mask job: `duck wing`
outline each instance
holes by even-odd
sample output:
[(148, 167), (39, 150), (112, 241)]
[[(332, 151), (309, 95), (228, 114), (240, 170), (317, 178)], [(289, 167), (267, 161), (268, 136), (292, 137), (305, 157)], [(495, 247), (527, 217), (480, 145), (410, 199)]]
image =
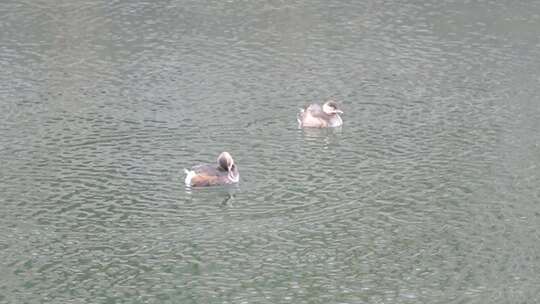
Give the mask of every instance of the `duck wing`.
[(314, 118), (316, 113), (322, 112), (322, 108), (317, 104), (312, 104), (300, 109), (299, 113), (297, 115), (297, 119), (299, 126), (300, 127), (304, 126), (307, 123)]
[(192, 171), (196, 173), (194, 174), (205, 176), (218, 176), (227, 175), (227, 171), (221, 169), (214, 165), (204, 164), (203, 164), (192, 167)]
[(329, 115), (323, 111), (323, 107), (318, 104), (310, 104), (306, 109), (306, 113), (307, 113), (313, 117), (316, 118), (324, 119), (328, 119), (329, 117)]
[(191, 170), (185, 170), (186, 175), (185, 182), (187, 186), (201, 187), (217, 185), (222, 184), (225, 179), (227, 178), (228, 172), (214, 165), (203, 164), (192, 167)]
[(311, 113), (314, 114), (319, 113), (323, 113), (322, 107), (318, 104), (311, 104), (306, 107), (306, 111)]

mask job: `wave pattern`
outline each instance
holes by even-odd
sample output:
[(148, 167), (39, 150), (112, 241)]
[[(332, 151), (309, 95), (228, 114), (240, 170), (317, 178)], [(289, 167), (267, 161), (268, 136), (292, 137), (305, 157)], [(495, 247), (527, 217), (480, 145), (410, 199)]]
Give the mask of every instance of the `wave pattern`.
[[(488, 1), (468, 3), (429, 1), (423, 3), (375, 2), (161, 1), (18, 1), (0, 6), (0, 83), (0, 211), (1, 301), (25, 303), (49, 302), (234, 303), (313, 303), (524, 302), (538, 297), (539, 191), (538, 156), (540, 111), (537, 105), (540, 58), (538, 36), (540, 6), (533, 2), (512, 3)], [(182, 168), (213, 160), (223, 150), (231, 152), (240, 168), (242, 184), (228, 189), (185, 190)], [(306, 103), (330, 97), (343, 102), (345, 126), (336, 130), (296, 130), (295, 111)]]

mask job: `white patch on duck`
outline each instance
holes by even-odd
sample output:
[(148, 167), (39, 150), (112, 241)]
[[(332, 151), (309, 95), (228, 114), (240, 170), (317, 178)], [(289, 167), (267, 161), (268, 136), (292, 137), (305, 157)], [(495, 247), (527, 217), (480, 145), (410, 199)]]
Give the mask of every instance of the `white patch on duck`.
[(186, 173), (185, 182), (186, 186), (191, 186), (191, 181), (196, 174), (195, 171), (186, 169), (184, 169), (185, 175)]

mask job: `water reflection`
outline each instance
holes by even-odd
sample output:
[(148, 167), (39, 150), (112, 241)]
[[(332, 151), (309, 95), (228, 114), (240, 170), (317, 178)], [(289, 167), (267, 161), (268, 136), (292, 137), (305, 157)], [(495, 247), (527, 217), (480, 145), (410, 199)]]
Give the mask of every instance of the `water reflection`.
[(302, 136), (302, 140), (309, 144), (322, 143), (322, 147), (325, 149), (339, 144), (342, 136), (342, 127), (338, 127), (334, 128), (304, 128), (299, 132)]
[(235, 197), (240, 191), (240, 184), (233, 184), (231, 185), (227, 185), (208, 187), (197, 187), (185, 186), (185, 191), (187, 195), (186, 199), (192, 202), (195, 200), (202, 200), (199, 198), (204, 197), (203, 201), (209, 197), (215, 197), (220, 201), (220, 205), (227, 206), (232, 206)]

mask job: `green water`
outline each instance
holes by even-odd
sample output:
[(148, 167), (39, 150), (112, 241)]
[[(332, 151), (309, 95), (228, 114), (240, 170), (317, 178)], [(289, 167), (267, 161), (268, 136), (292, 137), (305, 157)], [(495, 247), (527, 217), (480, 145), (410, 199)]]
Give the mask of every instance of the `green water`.
[[(0, 294), (0, 303), (536, 303), (540, 298), (540, 5), (534, 1), (203, 1), (14, 1), (0, 5)], [(223, 149), (232, 153), (242, 175), (239, 187), (185, 190), (183, 168), (202, 162), (212, 162)], [(337, 130), (297, 130), (296, 110), (310, 101), (321, 101), (331, 97), (342, 103), (344, 126)]]

